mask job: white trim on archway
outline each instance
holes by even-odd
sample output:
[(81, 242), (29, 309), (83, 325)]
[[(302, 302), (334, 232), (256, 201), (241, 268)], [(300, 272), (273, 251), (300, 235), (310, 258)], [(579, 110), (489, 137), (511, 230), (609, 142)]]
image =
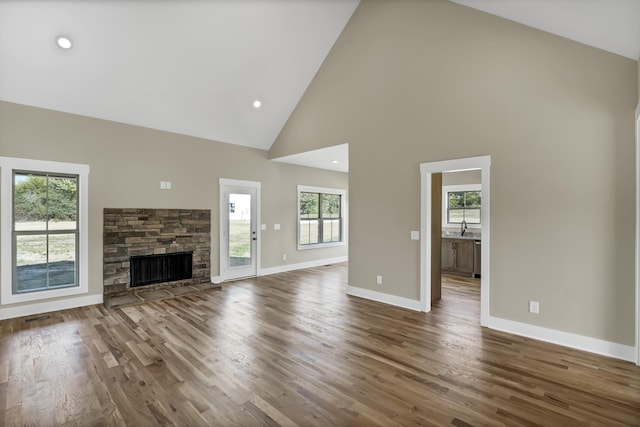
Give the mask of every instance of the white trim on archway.
[(426, 163), (420, 164), (421, 180), (421, 227), (420, 264), (420, 304), (421, 310), (427, 312), (431, 311), (431, 238), (431, 218), (432, 214), (431, 197), (432, 174), (437, 173), (477, 169), (481, 170), (482, 199), (481, 254), (481, 313), (480, 324), (487, 327), (489, 322), (490, 270), (490, 176), (491, 156), (486, 156), (476, 157)]

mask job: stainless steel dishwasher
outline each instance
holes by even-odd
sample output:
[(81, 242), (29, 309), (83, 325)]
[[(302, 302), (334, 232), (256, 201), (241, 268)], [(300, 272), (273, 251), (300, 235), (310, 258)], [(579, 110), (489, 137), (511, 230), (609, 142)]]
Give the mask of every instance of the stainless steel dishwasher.
[(481, 240), (475, 240), (474, 242), (473, 259), (473, 277), (480, 277), (481, 275)]

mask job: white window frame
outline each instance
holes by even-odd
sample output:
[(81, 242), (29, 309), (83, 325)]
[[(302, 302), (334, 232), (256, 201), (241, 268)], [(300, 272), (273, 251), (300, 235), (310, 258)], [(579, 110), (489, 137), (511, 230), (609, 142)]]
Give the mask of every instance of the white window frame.
[[(88, 165), (6, 157), (0, 157), (0, 186), (1, 190), (0, 205), (1, 252), (0, 259), (1, 272), (0, 301), (2, 305), (28, 302), (88, 293), (88, 183), (89, 169)], [(13, 171), (29, 171), (56, 174), (78, 175), (78, 221), (79, 243), (77, 264), (78, 272), (78, 285), (73, 287), (14, 294), (13, 289), (12, 228), (13, 198)]]
[[(340, 189), (302, 185), (297, 185), (297, 229), (296, 242), (298, 250), (305, 250), (341, 246), (346, 245), (347, 228), (346, 207), (347, 202), (346, 197), (346, 190)], [(305, 192), (339, 195), (341, 196), (341, 207), (340, 211), (341, 225), (341, 229), (340, 233), (341, 237), (341, 242), (316, 243), (303, 245), (300, 244), (300, 207), (301, 193)]]
[[(482, 191), (482, 184), (466, 184), (462, 185), (450, 185), (442, 186), (442, 228), (460, 228), (460, 223), (448, 223), (448, 203), (447, 194), (450, 192), (480, 191)], [(469, 223), (467, 224), (468, 228), (480, 229), (482, 225), (483, 218), (481, 217), (479, 224), (473, 224)]]

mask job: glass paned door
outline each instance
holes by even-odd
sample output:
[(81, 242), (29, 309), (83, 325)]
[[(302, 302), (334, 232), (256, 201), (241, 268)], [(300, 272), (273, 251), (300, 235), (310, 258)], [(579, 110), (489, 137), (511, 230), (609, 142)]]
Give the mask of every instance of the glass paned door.
[(223, 243), (221, 261), (221, 275), (224, 281), (244, 277), (257, 276), (257, 245), (258, 241), (257, 218), (257, 188), (234, 185), (224, 185), (222, 187), (221, 226)]
[(250, 265), (252, 260), (252, 240), (255, 236), (255, 231), (252, 232), (251, 209), (251, 194), (245, 194), (229, 193), (229, 239), (228, 243), (229, 259), (229, 264), (230, 268)]

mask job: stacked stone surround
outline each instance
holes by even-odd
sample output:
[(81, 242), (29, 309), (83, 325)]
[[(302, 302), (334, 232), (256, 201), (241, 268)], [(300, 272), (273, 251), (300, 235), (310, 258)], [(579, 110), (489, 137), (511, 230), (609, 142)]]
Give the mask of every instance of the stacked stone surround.
[(185, 286), (203, 283), (210, 283), (211, 229), (211, 210), (168, 209), (104, 208), (103, 246), (103, 284), (105, 297), (119, 296), (143, 289), (156, 289), (167, 285), (162, 283), (130, 288), (130, 256), (161, 254), (193, 251), (192, 279), (170, 282), (172, 286)]

